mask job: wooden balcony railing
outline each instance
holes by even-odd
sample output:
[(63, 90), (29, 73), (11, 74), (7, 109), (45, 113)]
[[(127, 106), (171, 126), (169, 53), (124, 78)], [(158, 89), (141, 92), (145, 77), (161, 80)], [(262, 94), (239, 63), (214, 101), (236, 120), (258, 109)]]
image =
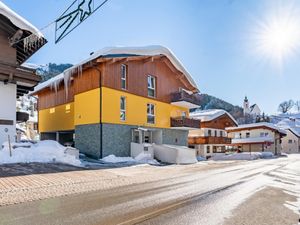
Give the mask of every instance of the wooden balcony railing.
[(201, 100), (200, 102), (200, 98), (198, 94), (190, 94), (183, 90), (181, 91), (172, 93), (171, 96), (171, 102), (178, 102), (183, 101), (191, 103), (195, 105), (200, 106)]
[(192, 119), (185, 117), (177, 117), (175, 118), (171, 118), (171, 127), (183, 127), (194, 128), (198, 128), (199, 130), (200, 126), (200, 120)]
[(231, 144), (231, 138), (223, 137), (189, 137), (189, 144)]

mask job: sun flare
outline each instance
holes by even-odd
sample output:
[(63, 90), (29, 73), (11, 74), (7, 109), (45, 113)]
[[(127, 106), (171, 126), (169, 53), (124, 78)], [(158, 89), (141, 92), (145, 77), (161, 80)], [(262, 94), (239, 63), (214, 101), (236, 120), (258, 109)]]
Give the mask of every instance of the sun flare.
[(285, 8), (287, 9), (282, 9), (268, 16), (263, 20), (258, 22), (255, 32), (256, 46), (256, 50), (261, 55), (276, 64), (282, 66), (283, 62), (289, 57), (296, 53), (299, 49), (300, 45), (300, 21), (299, 14), (296, 14), (295, 11), (290, 8)]

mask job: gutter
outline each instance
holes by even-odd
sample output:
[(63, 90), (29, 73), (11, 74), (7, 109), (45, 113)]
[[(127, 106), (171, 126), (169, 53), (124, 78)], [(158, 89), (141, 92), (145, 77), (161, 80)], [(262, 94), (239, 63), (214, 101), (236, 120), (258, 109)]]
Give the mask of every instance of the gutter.
[(99, 110), (100, 116), (100, 138), (99, 136), (100, 140), (100, 157), (98, 158), (103, 158), (103, 132), (102, 115), (102, 76), (101, 71), (97, 66), (97, 65), (92, 64), (92, 68), (94, 68), (99, 74), (99, 80), (100, 96), (100, 106)]

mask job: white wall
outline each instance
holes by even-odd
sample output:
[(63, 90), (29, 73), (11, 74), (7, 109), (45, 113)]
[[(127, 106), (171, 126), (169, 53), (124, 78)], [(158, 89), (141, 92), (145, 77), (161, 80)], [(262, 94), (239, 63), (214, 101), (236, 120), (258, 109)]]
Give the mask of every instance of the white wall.
[(221, 129), (206, 128), (202, 128), (200, 129), (190, 130), (189, 132), (189, 136), (195, 136), (206, 137), (210, 136), (208, 134), (208, 130), (211, 130), (211, 137), (215, 137), (215, 130), (216, 132), (217, 130), (217, 135), (216, 137), (221, 137), (220, 132), (221, 130), (223, 134), (222, 138), (223, 137), (227, 137), (227, 133), (226, 131)]
[(289, 130), (285, 130), (287, 131), (287, 137), (286, 135), (283, 139), (282, 137), (282, 152), (289, 153), (300, 153), (300, 138), (299, 138), (295, 135)]
[[(15, 125), (0, 125), (0, 148), (2, 144), (2, 143), (8, 139), (8, 135), (10, 135), (12, 141), (16, 140), (15, 139), (16, 129), (16, 85), (14, 84), (8, 84), (6, 85), (2, 82), (0, 82), (0, 120), (13, 120), (14, 124)], [(5, 132), (6, 129), (8, 129), (8, 132)]]

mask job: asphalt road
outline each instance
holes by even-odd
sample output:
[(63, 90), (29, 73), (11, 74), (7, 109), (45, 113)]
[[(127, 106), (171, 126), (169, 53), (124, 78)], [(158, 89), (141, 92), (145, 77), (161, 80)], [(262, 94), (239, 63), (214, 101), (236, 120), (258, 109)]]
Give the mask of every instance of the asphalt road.
[[(196, 169), (191, 173), (178, 174), (177, 178), (167, 179), (157, 182), (147, 183), (136, 185), (132, 185), (99, 192), (92, 192), (13, 205), (0, 207), (0, 224), (34, 225), (39, 224), (75, 224), (103, 224), (107, 225), (114, 224), (203, 224), (207, 225), (222, 224), (228, 219), (233, 218), (241, 224), (250, 224), (252, 223), (242, 223), (252, 216), (244, 214), (235, 215), (239, 206), (251, 199), (257, 200), (256, 194), (271, 187), (280, 190), (289, 191), (285, 200), (291, 202), (299, 196), (300, 160), (300, 155), (283, 158), (245, 162), (223, 168), (201, 171)], [(294, 209), (298, 203), (291, 203), (290, 209), (283, 205), (286, 196), (281, 195), (281, 201), (273, 201), (279, 206), (266, 215), (259, 217), (263, 221), (269, 219), (268, 223), (261, 223), (257, 220), (254, 224), (276, 224), (272, 219), (277, 214), (276, 209), (281, 210), (283, 206), (287, 215), (283, 218), (284, 224), (296, 224), (297, 213)], [(253, 208), (257, 206), (253, 203)], [(255, 211), (259, 214), (260, 210)]]

